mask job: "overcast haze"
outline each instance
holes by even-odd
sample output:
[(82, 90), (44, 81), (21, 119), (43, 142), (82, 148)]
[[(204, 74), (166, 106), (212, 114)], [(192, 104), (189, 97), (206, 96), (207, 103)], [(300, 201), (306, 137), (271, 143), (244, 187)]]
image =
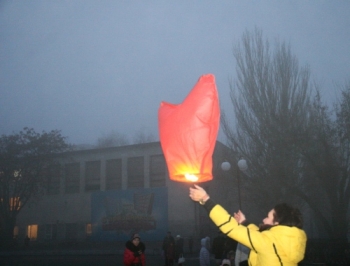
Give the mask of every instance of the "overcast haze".
[(292, 51), (298, 58), (300, 65), (310, 65), (312, 77), (323, 89), (323, 97), (332, 99), (335, 93), (333, 82), (344, 84), (350, 77), (350, 1), (242, 1), (88, 1), (84, 0), (66, 1), (7, 1), (1, 0), (0, 8), (0, 134), (16, 133), (26, 126), (34, 128), (37, 132), (59, 129), (71, 144), (95, 144), (98, 138), (115, 131), (128, 135), (131, 139), (141, 127), (158, 138), (157, 112), (161, 100), (177, 104), (183, 100), (201, 75), (211, 73), (215, 75), (222, 109), (226, 110), (230, 107), (229, 94), (229, 80), (235, 77), (235, 63), (232, 51), (246, 29), (253, 31), (255, 26), (259, 27), (272, 44), (276, 38), (290, 43)]

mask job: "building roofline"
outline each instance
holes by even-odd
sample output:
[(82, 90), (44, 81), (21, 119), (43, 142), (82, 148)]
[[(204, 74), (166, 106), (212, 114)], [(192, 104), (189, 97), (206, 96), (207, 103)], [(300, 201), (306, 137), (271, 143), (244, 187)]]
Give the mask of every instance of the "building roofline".
[[(93, 148), (77, 150), (72, 150), (57, 154), (58, 156), (67, 155), (85, 154), (87, 153), (98, 152), (117, 151), (129, 150), (132, 148), (145, 148), (158, 146), (161, 147), (160, 141), (153, 141), (155, 142), (150, 142), (144, 143), (134, 144), (119, 146), (108, 147), (98, 148)], [(227, 148), (228, 148), (226, 145), (221, 142), (217, 140), (216, 143), (216, 147), (221, 146)]]

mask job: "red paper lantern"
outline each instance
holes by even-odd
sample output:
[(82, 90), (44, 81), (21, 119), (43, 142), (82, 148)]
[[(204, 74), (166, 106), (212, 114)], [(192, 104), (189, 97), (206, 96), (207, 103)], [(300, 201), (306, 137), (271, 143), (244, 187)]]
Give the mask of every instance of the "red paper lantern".
[(159, 131), (161, 146), (167, 163), (170, 179), (175, 181), (184, 182), (204, 182), (212, 180), (212, 155), (214, 150), (219, 127), (220, 111), (218, 96), (214, 75), (208, 74), (200, 77), (197, 83), (182, 103), (178, 105), (162, 102), (158, 112)]

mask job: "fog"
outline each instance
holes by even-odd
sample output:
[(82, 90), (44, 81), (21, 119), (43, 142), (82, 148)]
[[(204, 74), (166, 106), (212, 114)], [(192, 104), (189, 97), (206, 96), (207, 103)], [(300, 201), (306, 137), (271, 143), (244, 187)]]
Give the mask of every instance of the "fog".
[[(342, 84), (350, 78), (350, 1), (224, 1), (216, 2), (204, 0), (167, 2), (163, 1), (88, 1), (84, 0), (66, 1), (24, 1), (1, 1), (0, 6), (0, 134), (9, 134), (17, 132), (26, 126), (34, 128), (37, 132), (59, 129), (69, 142), (76, 144), (95, 144), (98, 138), (113, 132), (119, 132), (131, 138), (141, 129), (158, 138), (157, 112), (161, 101), (181, 103), (202, 74), (211, 73), (215, 75), (222, 109), (230, 113), (229, 81), (235, 78), (235, 64), (232, 47), (237, 44), (245, 30), (252, 30), (258, 26), (272, 43), (277, 39), (290, 43), (292, 51), (298, 58), (300, 65), (307, 65), (311, 68), (312, 79), (321, 86), (324, 99), (330, 102), (336, 99), (335, 85)], [(218, 138), (223, 139), (221, 130)]]

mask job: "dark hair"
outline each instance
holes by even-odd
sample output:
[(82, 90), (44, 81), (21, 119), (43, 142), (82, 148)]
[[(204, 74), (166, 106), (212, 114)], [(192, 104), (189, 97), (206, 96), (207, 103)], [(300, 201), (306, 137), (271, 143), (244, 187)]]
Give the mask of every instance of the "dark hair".
[(274, 208), (274, 222), (278, 222), (279, 225), (283, 225), (292, 227), (293, 226), (294, 226), (301, 229), (303, 225), (303, 222), (301, 213), (298, 208), (294, 208), (289, 205), (285, 203), (280, 203), (282, 204), (277, 204)]
[(263, 223), (259, 225), (259, 230), (260, 232), (268, 230), (272, 227), (274, 226), (269, 224), (263, 224)]

